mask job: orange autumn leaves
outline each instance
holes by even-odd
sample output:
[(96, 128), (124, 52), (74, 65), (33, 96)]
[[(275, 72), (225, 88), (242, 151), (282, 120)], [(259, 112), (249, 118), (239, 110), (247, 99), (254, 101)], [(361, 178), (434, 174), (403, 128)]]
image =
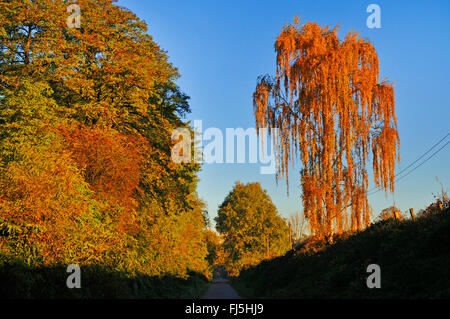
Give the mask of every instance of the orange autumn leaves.
[[(44, 259), (47, 263), (61, 261), (68, 256), (67, 248), (75, 249), (76, 245), (70, 238), (75, 234), (94, 235), (95, 230), (89, 224), (83, 224), (82, 219), (88, 217), (95, 204), (99, 220), (111, 225), (111, 232), (115, 229), (121, 232), (114, 231), (109, 238), (105, 237), (101, 240), (93, 240), (93, 236), (87, 239), (92, 241), (92, 250), (89, 255), (87, 249), (77, 249), (78, 258), (88, 258), (119, 245), (121, 236), (135, 233), (138, 228), (136, 217), (137, 202), (133, 197), (138, 188), (140, 175), (139, 166), (140, 159), (137, 146), (131, 137), (122, 136), (114, 131), (96, 128), (62, 126), (52, 131), (54, 135), (49, 140), (48, 145), (35, 145), (25, 144), (18, 148), (20, 160), (10, 162), (1, 178), (7, 187), (2, 188), (1, 193), (3, 201), (1, 205), (2, 220), (19, 225), (35, 225), (43, 231), (32, 235), (28, 240), (39, 244)], [(44, 139), (47, 132), (39, 136)]]
[(1, 80), (8, 85), (19, 85), (25, 74), (36, 79), (44, 79), (52, 82), (52, 88), (58, 96), (59, 106), (64, 106), (67, 116), (76, 116), (88, 124), (119, 125), (130, 116), (143, 115), (156, 110), (157, 103), (148, 103), (149, 99), (158, 97), (154, 93), (157, 86), (170, 81), (178, 76), (177, 69), (168, 62), (168, 57), (146, 32), (148, 26), (129, 10), (113, 4), (113, 0), (80, 0), (76, 2), (81, 8), (82, 21), (80, 29), (67, 27), (66, 19), (71, 14), (67, 12), (68, 1), (40, 0), (36, 1), (22, 0), (0, 1), (0, 27), (1, 43), (5, 49), (0, 54), (2, 65)]
[(69, 263), (94, 263), (125, 271), (157, 275), (168, 273), (184, 277), (190, 271), (206, 272), (206, 247), (202, 212), (205, 206), (196, 193), (198, 163), (178, 165), (171, 161), (171, 132), (175, 127), (189, 127), (182, 115), (190, 111), (188, 97), (174, 84), (179, 72), (169, 61), (166, 54), (147, 33), (147, 25), (132, 12), (115, 4), (112, 0), (77, 0), (82, 15), (81, 28), (68, 28), (66, 24), (68, 2), (61, 0), (26, 0), (0, 1), (0, 38), (3, 48), (0, 53), (0, 235), (0, 257), (17, 258), (34, 264)]
[(134, 193), (139, 190), (140, 166), (146, 146), (145, 141), (141, 138), (129, 135), (128, 136), (122, 135), (113, 130), (97, 128), (77, 127), (67, 128), (63, 126), (59, 128), (66, 140), (73, 159), (83, 170), (83, 176), (85, 180), (97, 194), (115, 202), (120, 202), (129, 209), (137, 209), (137, 203), (133, 198)]
[(284, 176), (289, 179), (288, 165), (299, 157), (302, 164), (301, 175), (303, 207), (314, 234), (328, 236), (348, 229), (359, 230), (369, 224), (371, 212), (367, 199), (368, 177), (367, 166), (371, 152), (376, 186), (393, 191), (395, 163), (398, 158), (399, 139), (395, 111), (394, 89), (388, 81), (379, 82), (379, 63), (377, 54), (372, 44), (353, 33), (348, 33), (342, 42), (337, 36), (337, 28), (322, 27), (315, 23), (300, 24), (296, 17), (295, 23), (284, 27), (275, 43), (276, 58), (276, 77), (266, 76), (260, 77), (254, 95), (254, 110), (257, 128), (273, 127), (279, 129), (278, 154), (278, 177)]

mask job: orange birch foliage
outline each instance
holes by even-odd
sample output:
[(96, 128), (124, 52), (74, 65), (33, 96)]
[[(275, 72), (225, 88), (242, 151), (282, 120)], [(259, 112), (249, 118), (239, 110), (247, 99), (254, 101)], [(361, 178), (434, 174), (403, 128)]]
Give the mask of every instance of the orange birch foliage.
[(360, 230), (370, 223), (371, 210), (367, 198), (368, 177), (367, 164), (371, 149), (375, 186), (394, 192), (394, 175), (396, 158), (398, 161), (399, 138), (395, 113), (394, 89), (391, 83), (379, 80), (379, 63), (377, 54), (372, 44), (350, 31), (342, 42), (337, 37), (338, 28), (322, 27), (315, 23), (300, 24), (297, 17), (294, 23), (283, 28), (275, 43), (276, 59), (276, 77), (260, 76), (253, 98), (257, 128), (277, 128), (279, 133), (276, 145), (278, 164), (277, 178), (285, 177), (289, 181), (288, 164), (299, 157), (302, 163), (301, 175), (303, 207), (313, 233), (329, 237), (334, 233), (340, 233), (347, 229)]

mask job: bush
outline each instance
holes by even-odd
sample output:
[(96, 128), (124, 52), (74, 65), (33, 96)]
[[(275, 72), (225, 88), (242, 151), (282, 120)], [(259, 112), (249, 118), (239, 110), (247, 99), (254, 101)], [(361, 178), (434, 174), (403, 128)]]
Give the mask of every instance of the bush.
[(90, 299), (133, 299), (150, 298), (154, 299), (185, 298), (198, 298), (205, 292), (209, 282), (202, 274), (191, 272), (187, 279), (171, 276), (148, 276), (141, 274), (132, 275), (124, 272), (120, 272), (97, 265), (85, 266), (81, 268), (81, 289), (69, 289), (66, 285), (66, 280), (69, 275), (66, 271), (66, 267), (60, 266), (38, 267), (31, 267), (19, 260), (13, 261), (0, 254), (0, 299), (21, 299), (25, 298), (36, 299), (71, 299), (75, 298)]
[[(242, 272), (233, 284), (240, 294), (250, 298), (349, 298), (353, 299), (368, 298), (450, 298), (450, 209), (447, 210), (420, 216), (415, 221), (409, 220), (398, 221), (393, 219), (377, 222), (361, 232), (341, 236), (331, 245), (318, 241), (313, 241), (296, 251), (291, 251), (284, 256), (263, 262), (256, 266)], [(368, 264), (378, 264), (381, 268), (381, 289), (367, 289), (366, 280), (369, 275), (366, 271)]]

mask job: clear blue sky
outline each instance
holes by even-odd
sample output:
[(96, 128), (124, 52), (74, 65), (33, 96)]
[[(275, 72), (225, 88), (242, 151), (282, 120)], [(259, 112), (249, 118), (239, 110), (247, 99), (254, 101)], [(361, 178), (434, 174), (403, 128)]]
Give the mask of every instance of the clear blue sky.
[[(394, 82), (397, 115), (400, 137), (400, 169), (406, 167), (450, 131), (450, 89), (449, 85), (450, 57), (450, 1), (335, 1), (231, 0), (225, 1), (121, 0), (117, 3), (131, 10), (149, 24), (149, 33), (162, 48), (167, 51), (171, 61), (179, 70), (181, 74), (178, 84), (191, 98), (190, 104), (193, 112), (187, 118), (191, 120), (203, 120), (203, 128), (216, 127), (225, 132), (225, 128), (254, 127), (252, 97), (258, 75), (269, 73), (273, 75), (275, 68), (274, 40), (283, 26), (292, 21), (297, 14), (303, 20), (334, 26), (341, 25), (340, 37), (353, 30), (370, 39), (378, 53), (380, 61), (380, 78), (387, 78)], [(274, 175), (259, 175), (260, 164), (205, 164), (199, 176), (201, 180), (198, 187), (198, 193), (207, 203), (210, 216), (214, 219), (219, 205), (238, 180), (242, 182), (258, 181), (268, 192), (282, 216), (286, 217), (297, 210), (301, 211), (300, 189), (298, 181), (298, 169), (290, 171), (290, 195), (286, 195), (286, 183), (280, 182), (277, 186)], [(450, 191), (450, 145), (397, 184), (395, 195), (386, 197), (382, 191), (368, 198), (376, 214), (394, 203), (403, 211), (412, 207), (418, 210), (429, 204), (433, 198), (432, 193), (440, 192), (440, 185), (436, 182), (435, 175)], [(366, 25), (367, 14), (366, 9), (370, 3), (377, 3), (381, 9), (381, 29), (369, 29)]]

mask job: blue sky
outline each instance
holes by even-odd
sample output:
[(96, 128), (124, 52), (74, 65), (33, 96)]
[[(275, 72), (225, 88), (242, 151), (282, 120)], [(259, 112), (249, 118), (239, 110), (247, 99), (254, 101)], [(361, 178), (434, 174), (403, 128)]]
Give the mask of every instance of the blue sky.
[[(398, 171), (410, 164), (450, 131), (450, 86), (449, 82), (450, 64), (450, 3), (446, 1), (337, 1), (333, 0), (303, 1), (230, 0), (226, 1), (120, 0), (118, 4), (131, 10), (149, 25), (149, 33), (160, 46), (167, 51), (171, 62), (179, 69), (181, 76), (177, 83), (191, 98), (192, 113), (187, 118), (191, 120), (203, 120), (203, 128), (216, 127), (225, 132), (225, 128), (254, 127), (252, 97), (258, 75), (275, 73), (274, 41), (283, 26), (293, 21), (294, 16), (300, 16), (301, 20), (332, 26), (339, 24), (341, 39), (350, 29), (371, 40), (380, 58), (380, 78), (393, 81), (396, 95), (396, 109), (400, 139), (400, 162)], [(259, 170), (260, 164), (204, 164), (199, 177), (198, 193), (207, 203), (210, 216), (215, 217), (219, 206), (236, 181), (247, 182), (257, 181), (267, 190), (281, 215), (285, 217), (296, 211), (301, 211), (301, 205), (298, 166), (290, 171), (289, 197), (286, 191), (286, 182), (280, 181), (277, 186), (274, 175), (260, 175)], [(376, 216), (383, 209), (395, 203), (403, 211), (413, 207), (417, 211), (429, 204), (440, 188), (435, 176), (450, 190), (450, 145), (397, 184), (395, 194), (386, 196), (382, 191), (368, 198)], [(366, 25), (367, 14), (366, 9), (373, 2), (381, 7), (381, 29), (369, 29)]]

